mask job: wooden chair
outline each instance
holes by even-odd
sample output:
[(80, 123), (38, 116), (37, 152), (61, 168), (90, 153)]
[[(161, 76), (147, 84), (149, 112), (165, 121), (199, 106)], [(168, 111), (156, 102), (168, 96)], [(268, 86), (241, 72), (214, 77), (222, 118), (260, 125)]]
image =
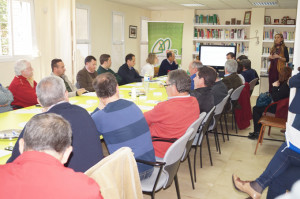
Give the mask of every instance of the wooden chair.
[[(262, 145), (265, 129), (265, 127), (269, 126), (268, 136), (269, 134), (270, 136), (271, 127), (275, 127), (279, 128), (284, 129), (286, 128), (287, 116), (288, 112), (289, 98), (286, 98), (273, 103), (272, 103), (265, 108), (263, 115), (258, 122), (262, 124), (260, 131), (259, 136), (254, 154), (256, 154), (258, 147), (259, 143)], [(275, 104), (277, 104), (276, 110), (275, 117), (271, 116), (268, 116), (267, 113), (268, 109)]]

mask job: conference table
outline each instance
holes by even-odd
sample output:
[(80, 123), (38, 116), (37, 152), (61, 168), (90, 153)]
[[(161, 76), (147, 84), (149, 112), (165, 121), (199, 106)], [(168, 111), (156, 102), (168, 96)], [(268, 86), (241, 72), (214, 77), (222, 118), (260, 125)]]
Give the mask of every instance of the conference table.
[[(164, 85), (167, 77), (163, 76), (164, 77), (159, 77), (149, 82), (138, 82), (119, 86), (119, 95), (121, 99), (125, 99), (133, 102), (144, 112), (151, 110), (158, 103), (167, 100), (167, 95)], [(16, 132), (21, 132), (21, 131), (29, 120), (35, 115), (43, 112), (43, 108), (38, 106), (32, 106), (20, 109), (3, 113), (0, 113), (0, 131), (7, 131), (11, 132), (13, 130)], [(97, 97), (95, 92), (90, 92), (79, 96), (73, 97), (69, 99), (70, 103), (80, 106), (85, 109), (91, 114), (97, 107), (99, 103), (99, 99)], [(14, 138), (12, 139), (0, 139), (0, 164), (5, 164), (8, 159), (11, 155), (11, 151), (5, 150), (5, 148), (10, 146), (14, 146), (18, 138)], [(136, 97), (131, 96), (131, 92), (136, 92)]]

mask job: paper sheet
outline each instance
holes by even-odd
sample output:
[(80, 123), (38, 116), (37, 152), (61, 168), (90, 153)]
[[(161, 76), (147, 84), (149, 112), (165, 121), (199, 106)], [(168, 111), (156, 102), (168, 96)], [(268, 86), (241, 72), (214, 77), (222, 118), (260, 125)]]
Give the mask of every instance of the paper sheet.
[(93, 96), (97, 97), (96, 93), (94, 92), (89, 92), (81, 95), (86, 96)]
[(37, 114), (42, 113), (42, 108), (37, 108), (33, 109), (19, 109), (15, 111), (15, 113), (22, 114)]
[(0, 150), (0, 158), (8, 155), (12, 153), (11, 151), (4, 150)]

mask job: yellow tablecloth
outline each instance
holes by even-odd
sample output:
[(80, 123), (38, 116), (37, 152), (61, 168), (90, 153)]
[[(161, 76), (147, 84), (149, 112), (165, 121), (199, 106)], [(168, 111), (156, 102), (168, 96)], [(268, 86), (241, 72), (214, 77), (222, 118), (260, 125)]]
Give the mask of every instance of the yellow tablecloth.
[[(129, 94), (134, 86), (139, 94), (140, 91), (145, 91), (144, 87), (144, 83), (135, 83), (124, 85), (119, 87), (120, 98), (125, 99), (132, 101), (138, 105), (143, 112), (150, 110), (159, 102), (167, 100), (167, 96), (166, 91), (161, 82), (165, 80), (165, 76), (158, 79), (161, 81), (149, 82), (149, 90), (146, 95), (140, 96), (133, 100)], [(42, 107), (31, 106), (29, 107), (4, 113), (0, 113), (0, 130), (15, 129), (23, 129), (26, 123), (35, 115), (42, 112)], [(69, 99), (69, 103), (78, 105), (86, 109), (89, 113), (93, 112), (98, 105), (99, 101), (95, 93), (87, 93), (86, 95), (73, 97)], [(0, 139), (0, 150), (4, 150), (5, 147), (10, 146), (14, 146), (17, 139), (9, 140)], [(10, 155), (5, 155), (7, 156), (0, 157), (0, 164), (5, 164)]]

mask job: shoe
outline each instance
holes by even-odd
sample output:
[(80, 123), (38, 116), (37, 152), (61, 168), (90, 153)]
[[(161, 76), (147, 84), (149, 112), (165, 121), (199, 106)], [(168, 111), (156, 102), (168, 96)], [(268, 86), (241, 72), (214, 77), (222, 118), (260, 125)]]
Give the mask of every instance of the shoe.
[(259, 135), (258, 133), (254, 132), (254, 133), (250, 135), (249, 133), (248, 138), (253, 140), (258, 139)]
[(251, 136), (257, 132), (251, 132), (250, 131), (249, 136)]
[(261, 197), (261, 193), (258, 192), (253, 189), (250, 185), (250, 181), (244, 181), (240, 180), (240, 178), (238, 177), (234, 174), (233, 173), (232, 178), (233, 184), (236, 190), (240, 191), (241, 192), (247, 193), (248, 195), (254, 199), (260, 199)]

